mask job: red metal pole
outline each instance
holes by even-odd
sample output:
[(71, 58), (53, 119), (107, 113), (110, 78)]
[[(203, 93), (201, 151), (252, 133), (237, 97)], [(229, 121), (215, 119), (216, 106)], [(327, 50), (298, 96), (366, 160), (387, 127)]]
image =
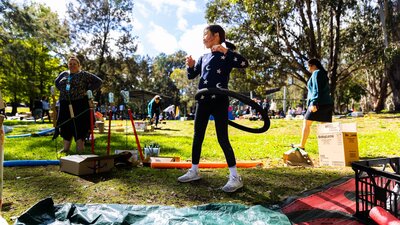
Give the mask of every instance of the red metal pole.
[[(3, 128), (3, 124), (4, 116), (2, 115), (0, 115), (0, 212), (2, 208), (3, 192), (3, 171), (4, 153), (4, 145), (5, 133)], [(1, 97), (1, 92), (0, 94), (0, 101), (2, 101), (3, 101)], [(0, 214), (0, 218), (2, 218), (1, 216)], [(2, 102), (0, 103), (1, 104)]]
[(138, 137), (134, 123), (133, 117), (132, 114), (131, 109), (128, 109), (128, 112), (132, 125), (135, 137), (138, 150), (140, 154), (140, 157), (143, 163), (144, 159), (143, 153), (142, 151)]
[(110, 147), (111, 131), (111, 126), (112, 114), (112, 110), (109, 110), (109, 121), (108, 136), (107, 151), (107, 156), (110, 155)]
[[(4, 115), (0, 115), (0, 213), (2, 209), (3, 197), (3, 184), (4, 182), (3, 177), (4, 167), (3, 169), (4, 155), (4, 147), (5, 133), (3, 125), (3, 121), (4, 121), (5, 117)], [(0, 109), (2, 109), (6, 107), (3, 101), (1, 91), (0, 93)], [(3, 220), (3, 218), (0, 214), (0, 219)]]
[(91, 129), (91, 148), (92, 154), (95, 154), (94, 149), (94, 110), (91, 106), (90, 111), (90, 119), (91, 127), (90, 125)]

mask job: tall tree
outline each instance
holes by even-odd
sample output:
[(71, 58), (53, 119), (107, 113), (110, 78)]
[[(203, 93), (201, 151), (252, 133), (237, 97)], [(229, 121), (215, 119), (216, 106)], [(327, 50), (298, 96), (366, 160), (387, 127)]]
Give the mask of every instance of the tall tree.
[[(338, 81), (339, 85), (336, 92), (337, 96), (345, 96), (348, 91), (347, 88), (351, 87), (348, 83), (355, 82), (363, 89), (366, 94), (367, 102), (371, 103), (369, 109), (378, 112), (384, 109), (384, 105), (389, 93), (388, 86), (388, 78), (384, 71), (384, 43), (382, 37), (382, 30), (380, 23), (379, 14), (376, 2), (374, 2), (364, 0), (359, 2), (352, 12), (352, 16), (351, 20), (346, 20), (346, 25), (347, 29), (342, 32), (342, 41), (346, 43), (352, 43), (352, 45), (347, 45), (342, 48), (342, 58), (347, 61), (347, 65), (355, 65), (362, 70), (355, 70), (351, 72), (351, 76), (345, 76)], [(346, 70), (351, 70), (355, 67), (351, 67)]]
[[(112, 63), (116, 57), (123, 59), (133, 57), (137, 47), (136, 38), (133, 34), (133, 28), (132, 24), (133, 18), (133, 1), (127, 0), (76, 0), (68, 4), (69, 23), (71, 28), (72, 38), (74, 40), (73, 51), (88, 54), (85, 56), (96, 60), (95, 68), (89, 68), (104, 80), (113, 79), (115, 76), (107, 76), (115, 70), (111, 67), (117, 65)], [(111, 59), (110, 64), (107, 66), (107, 59)]]
[[(24, 5), (20, 6), (12, 3), (6, 0), (1, 0), (0, 9), (0, 49), (1, 52), (0, 57), (1, 64), (0, 69), (0, 85), (5, 89), (4, 92), (8, 95), (12, 102), (17, 103), (21, 101), (26, 101), (49, 93), (49, 89), (57, 73), (59, 62), (53, 55), (56, 49), (62, 47), (64, 43), (68, 41), (68, 32), (61, 24), (56, 13), (51, 12), (49, 8), (43, 5), (39, 4)], [(16, 113), (16, 104), (13, 104), (13, 113)]]
[[(344, 81), (356, 71), (361, 69), (360, 60), (366, 60), (364, 56), (371, 54), (369, 49), (363, 49), (363, 54), (359, 56), (359, 61), (346, 61), (345, 49), (354, 45), (354, 41), (343, 42), (343, 33), (348, 27), (343, 25), (345, 20), (350, 22), (352, 13), (357, 2), (353, 0), (339, 0), (335, 1), (323, 0), (274, 1), (242, 0), (214, 0), (208, 2), (206, 16), (209, 22), (226, 24), (229, 29), (228, 37), (238, 42), (240, 52), (248, 57), (251, 63), (248, 74), (254, 80), (265, 87), (272, 86), (281, 86), (285, 84), (289, 76), (301, 81), (303, 88), (311, 74), (306, 68), (307, 60), (311, 58), (319, 58), (326, 66), (331, 85), (331, 92), (335, 95), (337, 85)], [(365, 40), (357, 40), (361, 43)]]
[(400, 111), (400, 0), (378, 0), (383, 35), (382, 36), (384, 42), (385, 50), (385, 73), (388, 77), (393, 96), (393, 100), (395, 111)]
[(185, 57), (187, 54), (183, 51), (178, 51), (170, 55), (161, 54), (155, 57), (152, 64), (152, 71), (151, 76), (154, 77), (153, 87), (151, 88), (155, 91), (167, 96), (171, 97), (170, 102), (172, 104), (176, 104), (179, 100), (179, 91), (177, 87), (171, 78), (171, 75), (175, 69), (180, 69), (185, 67)]

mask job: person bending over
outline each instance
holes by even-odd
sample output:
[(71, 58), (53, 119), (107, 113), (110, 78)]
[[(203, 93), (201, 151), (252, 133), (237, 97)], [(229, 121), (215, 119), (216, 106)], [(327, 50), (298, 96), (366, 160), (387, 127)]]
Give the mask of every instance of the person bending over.
[(148, 115), (150, 122), (150, 124), (153, 124), (154, 121), (155, 123), (156, 128), (158, 125), (161, 109), (161, 101), (160, 103), (161, 97), (158, 95), (157, 95), (149, 102), (148, 107)]

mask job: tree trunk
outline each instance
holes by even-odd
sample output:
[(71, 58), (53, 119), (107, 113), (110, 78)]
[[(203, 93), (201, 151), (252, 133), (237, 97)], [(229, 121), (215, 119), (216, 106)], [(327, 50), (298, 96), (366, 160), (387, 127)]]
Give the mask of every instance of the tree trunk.
[(389, 83), (392, 91), (394, 108), (396, 112), (400, 111), (400, 55), (396, 55), (393, 59), (390, 66), (388, 71)]
[[(335, 101), (335, 99), (340, 99), (340, 97), (341, 96), (335, 96), (336, 92), (337, 82), (337, 78), (336, 76), (332, 76), (332, 72), (331, 74), (330, 79), (330, 91), (331, 97), (334, 103), (334, 109), (336, 109), (340, 112), (341, 108), (340, 110), (341, 105), (340, 104), (340, 100), (339, 101)], [(339, 108), (336, 108), (337, 107)]]
[(18, 109), (18, 102), (17, 104), (16, 100), (15, 100), (11, 102), (12, 110), (11, 115), (13, 116), (17, 115), (15, 114), (18, 113), (17, 107)]
[(373, 102), (373, 107), (374, 105), (373, 111), (378, 112), (382, 111), (384, 109), (386, 100), (388, 96), (388, 76), (385, 70), (385, 74), (383, 74), (381, 79), (378, 81), (380, 81), (379, 86), (379, 90), (376, 95), (376, 101)]
[(332, 98), (334, 99), (334, 95), (336, 91), (338, 76), (340, 49), (341, 37), (340, 33), (341, 23), (340, 19), (343, 11), (343, 1), (339, 0), (336, 6), (332, 6), (330, 14), (330, 30), (331, 28), (330, 35), (330, 48), (328, 68), (328, 72), (329, 72), (328, 76), (330, 80), (330, 90)]
[(382, 99), (382, 92), (380, 92), (380, 96), (379, 97), (376, 101), (375, 103), (374, 101), (374, 112), (380, 112), (384, 109), (385, 105), (386, 97), (383, 97)]
[[(388, 0), (382, 0), (378, 1), (380, 13), (380, 18), (382, 26), (383, 32), (383, 37), (386, 50), (389, 46), (389, 43), (394, 43), (398, 42), (399, 38), (396, 34), (398, 23), (391, 14), (391, 12), (389, 9), (390, 5)], [(394, 55), (390, 62), (385, 63), (385, 68), (393, 96), (393, 102), (395, 111), (400, 111), (400, 55), (396, 54), (398, 55)], [(393, 10), (398, 11), (398, 8)], [(399, 1), (396, 2), (399, 3)]]

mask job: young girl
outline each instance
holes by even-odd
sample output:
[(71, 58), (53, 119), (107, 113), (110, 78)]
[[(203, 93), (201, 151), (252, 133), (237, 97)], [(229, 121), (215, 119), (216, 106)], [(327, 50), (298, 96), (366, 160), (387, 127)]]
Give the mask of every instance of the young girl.
[[(196, 104), (196, 108), (194, 130), (194, 137), (192, 147), (192, 168), (185, 174), (177, 179), (181, 182), (188, 182), (201, 179), (198, 166), (200, 158), (202, 145), (204, 138), (206, 129), (210, 115), (214, 117), (218, 141), (224, 153), (230, 172), (229, 180), (222, 190), (226, 192), (234, 192), (243, 186), (242, 179), (237, 172), (235, 155), (228, 138), (228, 112), (229, 100), (228, 96), (220, 95), (202, 95)], [(204, 55), (196, 62), (189, 55), (186, 59), (187, 70), (189, 79), (193, 79), (200, 75), (199, 89), (208, 88), (221, 88), (228, 89), (229, 76), (232, 68), (244, 68), (248, 66), (248, 61), (238, 53), (234, 52), (235, 46), (225, 40), (225, 32), (221, 26), (217, 25), (210, 25), (204, 29), (203, 42), (206, 47), (212, 51)], [(226, 47), (222, 45), (224, 43)]]

